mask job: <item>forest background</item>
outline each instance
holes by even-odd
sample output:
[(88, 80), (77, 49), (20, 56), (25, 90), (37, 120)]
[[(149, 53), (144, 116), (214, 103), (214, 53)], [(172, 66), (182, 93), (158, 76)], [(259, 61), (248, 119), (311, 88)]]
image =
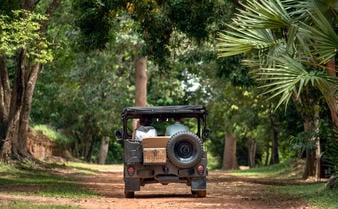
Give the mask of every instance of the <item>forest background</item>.
[[(1, 160), (7, 162), (12, 159), (25, 160), (32, 158), (27, 148), (27, 135), (29, 128), (40, 129), (47, 126), (62, 134), (58, 143), (70, 152), (75, 157), (89, 162), (122, 163), (122, 145), (114, 139), (114, 130), (121, 129), (121, 112), (124, 107), (138, 105), (185, 105), (204, 104), (209, 111), (208, 125), (211, 130), (210, 138), (205, 145), (209, 155), (210, 168), (236, 169), (240, 165), (253, 167), (284, 162), (293, 158), (306, 159), (307, 164), (303, 177), (335, 174), (337, 170), (338, 155), (337, 126), (336, 73), (337, 39), (337, 1), (320, 0), (314, 1), (222, 1), (146, 0), (142, 1), (84, 0), (55, 0), (45, 1), (23, 0), (2, 0), (0, 6), (0, 25), (1, 115), (0, 136)], [(257, 31), (272, 31), (260, 37), (258, 33), (243, 33), (247, 38), (256, 37), (252, 42), (239, 43), (242, 37), (236, 33), (236, 27), (260, 16), (258, 12), (266, 15), (265, 24), (251, 23), (258, 26)], [(286, 57), (287, 63), (297, 59), (301, 65), (294, 64), (293, 73), (279, 68), (279, 72), (269, 70), (282, 65), (284, 60), (265, 61), (273, 56)], [(267, 44), (267, 39), (284, 49), (285, 54), (268, 54), (265, 48), (272, 48)], [(293, 87), (273, 83), (281, 74), (292, 82)], [(315, 51), (316, 47), (298, 48), (302, 44), (319, 47), (321, 42), (326, 44), (327, 54)], [(231, 54), (223, 53), (228, 49), (243, 49), (243, 46), (250, 49)], [(307, 30), (309, 35), (290, 39), (291, 35)], [(300, 12), (295, 8), (307, 8), (306, 17)], [(314, 37), (318, 32), (324, 40), (318, 42)], [(241, 16), (235, 16), (239, 11), (253, 11), (252, 14), (243, 12)], [(325, 167), (325, 174), (320, 174), (320, 167)], [(290, 24), (277, 24), (279, 20)], [(263, 73), (256, 69), (266, 69)], [(249, 18), (237, 19), (244, 16)]]

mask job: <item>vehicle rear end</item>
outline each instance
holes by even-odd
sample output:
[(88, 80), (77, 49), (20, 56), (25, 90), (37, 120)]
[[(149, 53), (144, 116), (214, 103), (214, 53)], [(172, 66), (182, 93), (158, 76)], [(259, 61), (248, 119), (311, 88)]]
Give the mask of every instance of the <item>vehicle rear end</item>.
[[(183, 183), (191, 187), (192, 194), (197, 197), (206, 197), (206, 191), (207, 161), (207, 154), (204, 149), (203, 145), (203, 141), (200, 136), (202, 131), (197, 131), (197, 133), (188, 132), (179, 132), (172, 136), (160, 136), (144, 138), (143, 141), (136, 141), (130, 137), (124, 139), (124, 176), (125, 188), (124, 192), (126, 197), (134, 197), (135, 192), (141, 190), (141, 186), (153, 183), (160, 183), (164, 185), (172, 183)], [(152, 115), (152, 117), (163, 117), (163, 113), (160, 115)]]

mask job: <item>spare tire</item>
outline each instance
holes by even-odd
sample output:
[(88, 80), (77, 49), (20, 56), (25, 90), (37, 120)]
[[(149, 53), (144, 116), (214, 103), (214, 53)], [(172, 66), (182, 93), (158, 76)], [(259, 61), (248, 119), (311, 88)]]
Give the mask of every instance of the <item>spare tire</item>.
[(201, 139), (196, 135), (190, 132), (178, 132), (171, 137), (167, 144), (167, 154), (170, 161), (176, 166), (180, 168), (189, 168), (195, 166), (200, 160), (202, 156), (203, 152), (203, 148)]

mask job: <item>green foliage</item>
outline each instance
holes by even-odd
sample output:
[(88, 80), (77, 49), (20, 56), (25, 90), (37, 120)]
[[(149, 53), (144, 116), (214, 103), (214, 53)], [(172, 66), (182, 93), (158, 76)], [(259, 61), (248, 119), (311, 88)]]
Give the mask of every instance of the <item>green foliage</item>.
[(112, 27), (112, 23), (111, 18), (114, 18), (114, 13), (109, 6), (107, 7), (106, 1), (80, 0), (76, 0), (78, 1), (73, 1), (73, 6), (78, 18), (76, 21), (76, 23), (81, 30), (80, 40), (79, 41), (80, 45), (84, 50), (97, 49), (103, 49), (108, 41), (111, 40), (111, 35), (110, 31)]
[(222, 59), (217, 59), (218, 66), (219, 66), (217, 70), (217, 77), (229, 80), (235, 86), (251, 86), (255, 84), (253, 79), (250, 75), (249, 72), (249, 68), (241, 63), (242, 56), (238, 55), (234, 56), (233, 56)]
[(168, 16), (178, 29), (185, 33), (190, 37), (193, 37), (199, 39), (204, 39), (208, 37), (207, 25), (210, 24), (210, 18), (213, 11), (214, 5), (214, 1), (204, 1), (202, 0), (190, 2), (185, 0), (170, 0), (166, 2), (168, 3), (169, 9)]
[(94, 0), (90, 0), (80, 1), (78, 0), (73, 2), (73, 8), (75, 9), (77, 18), (76, 22), (81, 31), (81, 39), (80, 44), (86, 49), (103, 49), (107, 42), (113, 41), (118, 28), (113, 25), (120, 19), (122, 15), (128, 14), (135, 22), (131, 26), (133, 30), (138, 32), (138, 35), (145, 43), (138, 43), (139, 49), (139, 56), (147, 56), (158, 65), (167, 67), (167, 60), (170, 55), (170, 40), (173, 32), (177, 30), (183, 32), (190, 38), (194, 38), (199, 41), (208, 39), (210, 33), (214, 33), (222, 23), (219, 22), (230, 16), (224, 12), (219, 10), (231, 8), (228, 4), (221, 1), (195, 1), (191, 2), (182, 0), (158, 1), (153, 0), (147, 1), (109, 1), (107, 0), (98, 2)]
[(208, 141), (204, 143), (204, 145), (207, 150), (208, 154), (207, 159), (208, 157), (208, 164), (207, 166), (208, 170), (214, 170), (219, 169), (223, 166), (221, 165), (222, 161), (221, 158), (219, 156), (215, 156), (215, 154), (209, 150), (210, 144), (213, 143), (211, 140), (208, 140)]
[[(34, 63), (46, 63), (53, 60), (52, 52), (49, 46), (49, 42), (40, 34), (40, 22), (47, 19), (45, 16), (39, 14), (33, 13), (23, 10), (16, 10), (12, 12), (14, 16), (0, 15), (0, 54), (4, 54), (8, 56), (12, 56), (16, 53), (18, 49), (22, 49), (27, 50), (26, 57)], [(25, 30), (21, 29), (25, 28)]]
[(314, 141), (310, 141), (309, 143), (308, 139), (315, 137), (316, 137), (317, 134), (315, 132), (311, 131), (306, 131), (308, 132), (303, 131), (298, 133), (297, 134), (296, 136), (292, 136), (290, 137), (290, 141), (291, 149), (293, 149), (297, 150), (299, 154), (297, 155), (301, 156), (305, 150), (315, 150), (316, 148), (316, 142)]
[[(123, 59), (123, 54), (113, 54), (108, 51), (97, 51), (89, 54), (83, 53), (78, 53), (77, 57), (73, 61), (74, 63), (69, 72), (63, 75), (65, 79), (57, 80), (53, 80), (47, 87), (51, 85), (58, 87), (53, 95), (55, 98), (54, 102), (56, 109), (44, 110), (44, 115), (50, 111), (51, 117), (51, 122), (59, 128), (65, 129), (65, 131), (73, 136), (79, 143), (85, 137), (89, 137), (87, 143), (94, 141), (93, 143), (98, 145), (101, 137), (107, 136), (113, 139), (113, 130), (119, 128), (120, 120), (120, 115), (122, 108), (132, 103), (133, 93), (134, 89), (130, 79), (125, 79), (129, 74), (128, 67), (131, 71), (131, 65), (126, 67), (122, 65), (117, 64), (119, 59)], [(84, 146), (90, 146), (87, 144), (80, 144), (80, 149)], [(118, 148), (113, 144), (112, 150)], [(51, 73), (45, 78), (50, 79)], [(116, 154), (120, 152), (113, 152)], [(44, 102), (50, 102), (49, 100)]]
[(187, 104), (185, 98), (185, 94), (184, 90), (181, 85), (181, 81), (180, 80), (182, 77), (181, 73), (176, 71), (174, 66), (170, 66), (172, 70), (170, 70), (166, 73), (161, 72), (158, 68), (153, 68), (153, 69), (148, 80), (148, 103), (152, 105), (160, 105), (158, 106), (164, 105)]

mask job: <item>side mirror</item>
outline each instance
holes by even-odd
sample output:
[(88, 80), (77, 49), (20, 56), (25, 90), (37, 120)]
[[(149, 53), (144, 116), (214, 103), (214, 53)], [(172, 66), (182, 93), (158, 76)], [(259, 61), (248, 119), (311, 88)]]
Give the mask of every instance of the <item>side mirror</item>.
[(122, 134), (120, 130), (115, 130), (114, 133), (117, 141), (119, 141), (123, 139), (122, 136)]
[(209, 138), (210, 134), (210, 129), (204, 128), (206, 129), (203, 129), (202, 133), (202, 137), (203, 141), (204, 141)]

